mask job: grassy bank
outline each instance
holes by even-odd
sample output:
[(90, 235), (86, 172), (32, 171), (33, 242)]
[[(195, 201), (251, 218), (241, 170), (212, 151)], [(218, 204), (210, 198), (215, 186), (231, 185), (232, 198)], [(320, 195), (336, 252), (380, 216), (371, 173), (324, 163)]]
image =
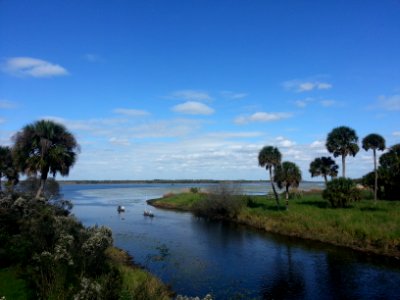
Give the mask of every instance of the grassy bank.
[[(243, 197), (244, 204), (237, 216), (229, 220), (270, 232), (324, 242), (355, 249), (400, 258), (400, 201), (378, 201), (377, 205), (370, 200), (364, 200), (354, 203), (348, 208), (332, 209), (327, 201), (322, 198), (320, 193), (305, 194), (301, 199), (290, 200), (289, 211), (277, 210), (275, 200), (269, 200), (264, 196), (247, 196)], [(192, 211), (193, 205), (208, 196), (203, 194), (183, 193), (149, 201), (151, 205), (161, 208)]]

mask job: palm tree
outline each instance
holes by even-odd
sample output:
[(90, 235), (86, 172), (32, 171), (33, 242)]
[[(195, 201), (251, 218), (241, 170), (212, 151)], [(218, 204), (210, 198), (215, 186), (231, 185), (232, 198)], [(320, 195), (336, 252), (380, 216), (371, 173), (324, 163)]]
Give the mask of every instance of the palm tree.
[(331, 178), (333, 178), (337, 176), (338, 172), (338, 166), (334, 160), (330, 157), (320, 157), (313, 160), (310, 164), (309, 172), (311, 173), (311, 177), (319, 176), (323, 176), (325, 182), (325, 186), (327, 183), (327, 176), (331, 176)]
[(286, 200), (286, 208), (288, 211), (289, 189), (291, 187), (298, 187), (300, 182), (302, 178), (300, 169), (295, 163), (287, 161), (286, 161), (279, 165), (278, 165), (275, 171), (275, 177), (274, 179), (277, 183), (279, 188), (285, 188)]
[(376, 158), (376, 150), (384, 151), (385, 147), (385, 140), (381, 135), (372, 133), (366, 136), (362, 141), (362, 145), (363, 149), (367, 151), (370, 149), (374, 150), (373, 151), (374, 169), (375, 176), (374, 189), (374, 199), (375, 203), (377, 201), (378, 179), (377, 165)]
[(74, 165), (79, 147), (73, 135), (62, 125), (49, 120), (41, 120), (31, 124), (27, 125), (19, 132), (14, 137), (15, 144), (13, 149), (16, 161), (20, 169), (24, 173), (30, 175), (40, 173), (40, 185), (35, 198), (39, 198), (42, 195), (49, 172), (55, 177), (56, 173), (60, 173), (63, 176), (67, 176), (71, 167)]
[(359, 146), (357, 145), (358, 137), (354, 129), (344, 126), (335, 128), (328, 134), (326, 144), (327, 150), (331, 153), (336, 157), (341, 156), (342, 158), (342, 177), (345, 177), (345, 159), (347, 155), (352, 155), (353, 157), (357, 154), (359, 150)]
[(277, 205), (278, 209), (280, 207), (279, 198), (277, 193), (275, 187), (273, 180), (273, 168), (275, 168), (280, 164), (281, 160), (281, 154), (278, 148), (271, 146), (264, 146), (260, 151), (258, 157), (259, 166), (264, 167), (269, 171), (271, 185), (273, 190)]

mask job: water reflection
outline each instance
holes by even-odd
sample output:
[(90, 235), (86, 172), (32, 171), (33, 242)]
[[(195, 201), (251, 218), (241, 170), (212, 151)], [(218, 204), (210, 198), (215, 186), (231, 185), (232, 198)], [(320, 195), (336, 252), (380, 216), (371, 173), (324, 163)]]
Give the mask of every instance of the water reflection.
[[(154, 196), (159, 196), (172, 187), (119, 185), (71, 186), (64, 190), (65, 196), (73, 201), (74, 205), (73, 213), (86, 225), (98, 224), (108, 226), (113, 230), (115, 244), (129, 252), (134, 258), (136, 262), (146, 267), (165, 282), (170, 284), (177, 293), (192, 296), (201, 296), (211, 292), (219, 299), (394, 299), (400, 295), (400, 263), (390, 259), (367, 255), (315, 242), (310, 242), (261, 232), (230, 223), (209, 221), (195, 218), (190, 214), (154, 209), (155, 219), (143, 217), (143, 211), (146, 206), (145, 200)], [(116, 210), (117, 205), (124, 205), (127, 210), (119, 215)], [(178, 185), (176, 189), (183, 188)]]

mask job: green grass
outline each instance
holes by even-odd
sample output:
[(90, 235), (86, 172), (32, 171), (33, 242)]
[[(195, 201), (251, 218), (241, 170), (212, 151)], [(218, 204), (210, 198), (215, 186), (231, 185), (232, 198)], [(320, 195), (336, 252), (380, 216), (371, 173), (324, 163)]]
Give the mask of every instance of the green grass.
[[(275, 200), (269, 200), (264, 196), (246, 196), (247, 200), (251, 199), (250, 204), (244, 207), (233, 221), (271, 232), (329, 243), (352, 248), (391, 256), (400, 257), (400, 201), (379, 201), (375, 204), (370, 200), (364, 200), (354, 203), (348, 208), (331, 208), (328, 202), (322, 198), (319, 193), (305, 194), (302, 199), (289, 200), (289, 210), (277, 210)], [(185, 210), (190, 210), (194, 202), (200, 200), (204, 195), (186, 193), (165, 198), (154, 200), (152, 204), (158, 207)]]
[(125, 252), (116, 248), (109, 248), (107, 251), (107, 255), (112, 263), (117, 267), (122, 277), (122, 288), (120, 296), (120, 300), (139, 300), (151, 299), (170, 300), (172, 295), (170, 290), (156, 277), (145, 270), (131, 264), (130, 259)]
[(4, 296), (8, 300), (20, 300), (29, 299), (29, 291), (24, 280), (18, 277), (18, 272), (16, 268), (9, 267), (9, 268), (0, 269), (0, 298)]

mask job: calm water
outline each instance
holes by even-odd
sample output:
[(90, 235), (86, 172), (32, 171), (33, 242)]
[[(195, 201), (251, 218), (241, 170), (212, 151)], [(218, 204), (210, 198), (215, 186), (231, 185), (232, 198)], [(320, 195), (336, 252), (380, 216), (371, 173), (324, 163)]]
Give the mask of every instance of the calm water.
[[(62, 187), (65, 198), (72, 200), (74, 204), (73, 213), (86, 225), (105, 225), (112, 229), (116, 246), (126, 250), (134, 257), (134, 261), (144, 266), (167, 283), (179, 294), (194, 296), (203, 296), (210, 292), (218, 299), (400, 299), (400, 261), (361, 254), (345, 249), (268, 234), (235, 225), (218, 222), (209, 222), (192, 217), (190, 213), (180, 213), (147, 207), (155, 213), (154, 219), (144, 217), (143, 212), (146, 207), (145, 200), (158, 197), (168, 192), (181, 190), (194, 185), (143, 184), (111, 184), (107, 185), (66, 185)], [(254, 194), (267, 192), (266, 185), (252, 184), (241, 187), (244, 192)], [(117, 214), (117, 205), (125, 205), (126, 213)], [(314, 188), (313, 184), (308, 184), (302, 188)]]

